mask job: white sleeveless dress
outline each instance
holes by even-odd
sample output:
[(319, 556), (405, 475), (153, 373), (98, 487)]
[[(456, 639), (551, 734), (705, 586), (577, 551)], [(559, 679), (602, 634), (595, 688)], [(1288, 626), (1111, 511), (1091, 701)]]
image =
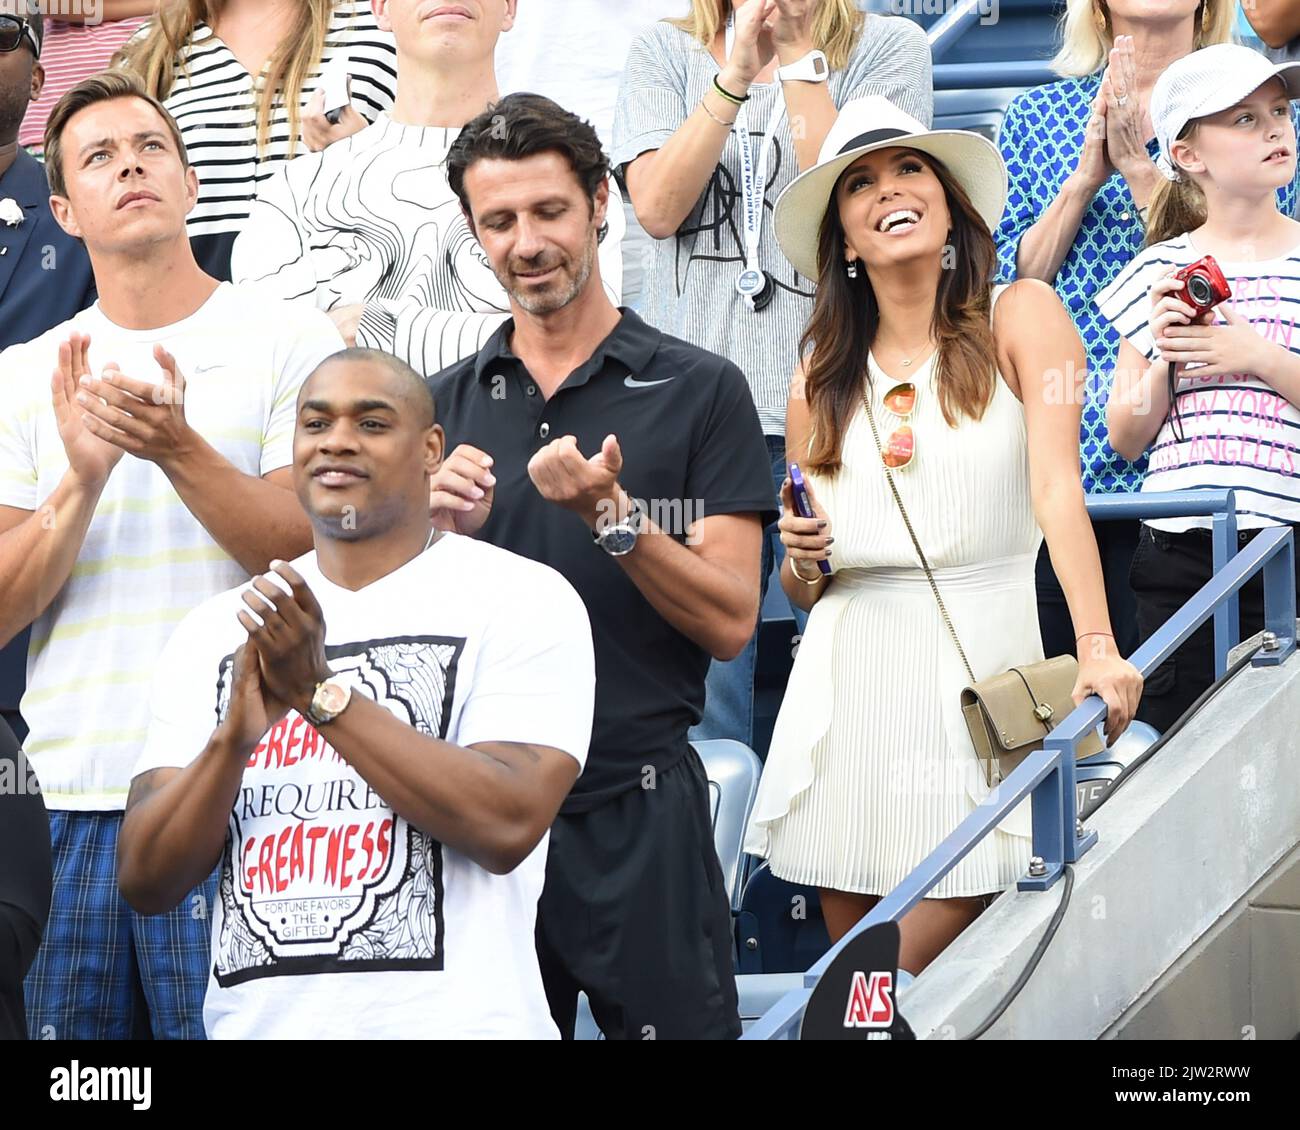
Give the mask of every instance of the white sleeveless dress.
[[(889, 892), (976, 808), (989, 793), (960, 709), (960, 691), (969, 682), (895, 503), (864, 410), (858, 410), (843, 438), (843, 469), (834, 477), (807, 476), (832, 525), (834, 575), (808, 618), (775, 729), (746, 841), (746, 851), (769, 859), (772, 872), (786, 880), (849, 892), (883, 895)], [(1034, 566), (1042, 538), (1031, 505), (1024, 407), (999, 376), (983, 418), (950, 429), (939, 407), (932, 358), (911, 377), (918, 393), (911, 423), (917, 444), (914, 461), (894, 478), (977, 680), (1044, 657), (1037, 616)], [(1001, 890), (1025, 873), (1030, 856), (1030, 804), (1027, 799), (932, 890), (929, 897), (967, 897)], [(884, 407), (882, 396), (898, 382), (883, 374), (871, 359), (873, 410), (883, 441), (902, 421)]]

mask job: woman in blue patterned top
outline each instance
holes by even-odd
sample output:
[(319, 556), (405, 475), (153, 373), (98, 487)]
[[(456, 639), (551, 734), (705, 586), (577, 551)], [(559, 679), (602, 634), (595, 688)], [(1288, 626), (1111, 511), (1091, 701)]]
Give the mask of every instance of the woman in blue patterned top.
[[(1007, 206), (995, 236), (999, 254), (998, 282), (1028, 277), (1052, 282), (1072, 317), (1087, 351), (1089, 368), (1081, 430), (1083, 486), (1087, 492), (1126, 492), (1139, 489), (1146, 460), (1127, 461), (1106, 440), (1106, 403), (1120, 339), (1094, 307), (1093, 298), (1140, 251), (1144, 238), (1143, 212), (1159, 175), (1152, 161), (1157, 151), (1147, 110), (1151, 88), (1165, 67), (1199, 47), (1230, 40), (1234, 6), (1229, 0), (1068, 0), (1062, 47), (1053, 63), (1062, 80), (1024, 92), (1009, 105), (998, 141), (1011, 178)], [(1098, 522), (1095, 527), (1120, 654), (1129, 655), (1137, 644), (1134, 598), (1127, 579), (1140, 526), (1138, 522)], [(1046, 655), (1074, 653), (1071, 620), (1059, 585), (1044, 552), (1037, 567), (1040, 622)], [(1280, 206), (1289, 213), (1294, 203), (1294, 188), (1289, 186)]]

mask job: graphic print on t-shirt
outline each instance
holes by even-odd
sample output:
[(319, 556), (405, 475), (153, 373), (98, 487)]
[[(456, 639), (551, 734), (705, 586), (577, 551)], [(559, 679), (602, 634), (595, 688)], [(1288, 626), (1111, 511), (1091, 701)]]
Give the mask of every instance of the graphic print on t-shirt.
[[(1233, 488), (1236, 492), (1238, 523), (1243, 529), (1300, 520), (1300, 409), (1255, 373), (1237, 372), (1201, 376), (1196, 363), (1189, 363), (1178, 371), (1175, 403), (1150, 447), (1145, 491)], [(1294, 353), (1300, 352), (1296, 323), (1300, 316), (1300, 256), (1298, 247), (1285, 257), (1246, 263), (1219, 262), (1233, 295), (1215, 310), (1214, 325), (1225, 326), (1227, 309), (1267, 341)], [(1152, 361), (1160, 356), (1150, 326), (1150, 286), (1172, 265), (1182, 266), (1202, 257), (1187, 234), (1145, 249), (1096, 300), (1100, 311), (1137, 350)], [(1174, 532), (1210, 525), (1207, 517), (1147, 519), (1153, 527)]]
[[(219, 888), (224, 917), (215, 944), (214, 979), (224, 988), (266, 976), (364, 971), (443, 969), (443, 846), (399, 816), (296, 710), (272, 727), (251, 755), (232, 811)], [(464, 638), (413, 636), (326, 647), (327, 660), (336, 677), (426, 735), (445, 739)], [(234, 655), (221, 661), (217, 706), (218, 721), (228, 712)]]

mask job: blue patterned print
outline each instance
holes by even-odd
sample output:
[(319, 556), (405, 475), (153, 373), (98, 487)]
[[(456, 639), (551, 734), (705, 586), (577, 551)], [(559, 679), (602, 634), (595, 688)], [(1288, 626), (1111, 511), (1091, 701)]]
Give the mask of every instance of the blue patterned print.
[[(1084, 490), (1099, 493), (1118, 493), (1138, 490), (1146, 468), (1146, 457), (1130, 463), (1112, 449), (1107, 440), (1105, 410), (1120, 339), (1095, 306), (1093, 299), (1143, 247), (1144, 231), (1126, 181), (1117, 171), (1104, 183), (1085, 212), (1077, 236), (1056, 277), (1055, 288), (1071, 316), (1087, 351), (1089, 370), (1081, 430), (1081, 454)], [(1002, 125), (998, 143), (1008, 167), (1009, 189), (1006, 211), (995, 235), (999, 252), (998, 282), (1015, 280), (1019, 239), (1046, 211), (1078, 164), (1089, 116), (1101, 82), (1100, 73), (1080, 79), (1066, 79), (1029, 90), (1011, 101)], [(1297, 182), (1279, 190), (1279, 208), (1289, 216), (1295, 211)], [(1153, 159), (1158, 151), (1154, 139), (1148, 146)]]

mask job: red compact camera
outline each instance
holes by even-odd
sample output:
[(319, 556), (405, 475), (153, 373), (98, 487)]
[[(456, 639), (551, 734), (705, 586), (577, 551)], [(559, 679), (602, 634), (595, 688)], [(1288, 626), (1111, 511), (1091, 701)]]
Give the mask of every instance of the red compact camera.
[(1183, 281), (1185, 299), (1196, 311), (1197, 318), (1232, 296), (1231, 291), (1221, 270), (1213, 257), (1208, 255), (1175, 272), (1173, 277)]

